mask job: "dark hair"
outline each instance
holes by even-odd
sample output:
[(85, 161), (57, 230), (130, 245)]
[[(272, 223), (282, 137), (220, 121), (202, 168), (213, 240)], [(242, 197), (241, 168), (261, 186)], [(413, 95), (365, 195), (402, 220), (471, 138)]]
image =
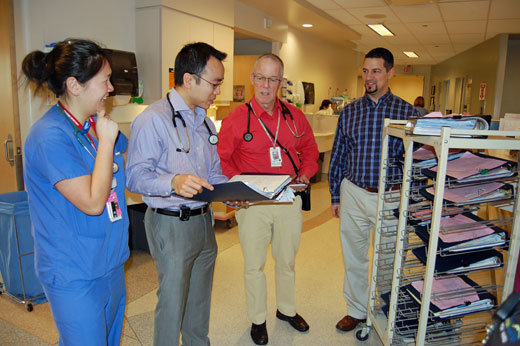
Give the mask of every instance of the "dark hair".
[(57, 43), (49, 53), (45, 53), (41, 51), (34, 51), (28, 54), (24, 59), (22, 63), (22, 71), (29, 81), (36, 83), (38, 90), (45, 82), (49, 89), (59, 97), (65, 93), (66, 89), (66, 81), (68, 77), (75, 77), (81, 83), (86, 83), (99, 72), (106, 60), (105, 54), (101, 47), (92, 41), (72, 38)]
[(414, 102), (414, 106), (417, 107), (417, 106), (420, 107), (424, 107), (425, 103), (424, 98), (422, 96), (418, 96), (415, 100)]
[(321, 104), (319, 109), (321, 110), (324, 109), (328, 108), (329, 105), (333, 103), (330, 100), (326, 99), (324, 99)]
[[(200, 75), (206, 66), (207, 62), (210, 58), (212, 56), (216, 58), (220, 61), (224, 60), (227, 56), (227, 54), (216, 49), (207, 43), (201, 42), (197, 42), (195, 43), (187, 44), (180, 50), (176, 57), (174, 69), (175, 75), (174, 80), (176, 86), (183, 86), (183, 78), (185, 73)], [(201, 80), (197, 78), (197, 85)]]
[(382, 58), (384, 61), (384, 65), (387, 71), (389, 71), (394, 65), (394, 58), (392, 54), (388, 49), (380, 47), (376, 48), (375, 48), (370, 51), (365, 55), (365, 59), (368, 58)]

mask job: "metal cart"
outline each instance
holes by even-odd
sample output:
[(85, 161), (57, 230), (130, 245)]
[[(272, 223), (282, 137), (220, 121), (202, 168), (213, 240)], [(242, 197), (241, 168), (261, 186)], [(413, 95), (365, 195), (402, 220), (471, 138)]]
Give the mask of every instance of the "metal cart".
[[(388, 168), (395, 164), (388, 155), (388, 142), (390, 136), (401, 138), (406, 152), (401, 181), (400, 208), (396, 216), (395, 209), (385, 207), (394, 197), (392, 191), (380, 190), (372, 269), (370, 280), (370, 296), (366, 326), (358, 331), (356, 335), (359, 340), (366, 340), (371, 329), (375, 330), (384, 345), (422, 345), (426, 344), (445, 345), (479, 344), (485, 335), (485, 328), (496, 305), (487, 310), (457, 315), (440, 320), (430, 310), (431, 299), (447, 299), (449, 294), (463, 296), (468, 293), (459, 290), (441, 294), (433, 292), (432, 283), (438, 274), (435, 267), (437, 255), (442, 254), (438, 247), (441, 216), (460, 214), (460, 207), (472, 214), (483, 207), (511, 208), (513, 217), (508, 219), (497, 219), (482, 221), (490, 225), (508, 225), (512, 228), (509, 242), (495, 250), (508, 251), (507, 261), (504, 265), (505, 269), (481, 269), (481, 274), (491, 276), (491, 283), (480, 285), (479, 290), (492, 292), (499, 302), (512, 293), (520, 244), (520, 204), (517, 200), (520, 180), (517, 176), (502, 179), (515, 187), (516, 194), (501, 200), (476, 204), (465, 203), (452, 205), (443, 201), (445, 187), (448, 183), (445, 174), (449, 149), (520, 149), (520, 141), (515, 138), (520, 132), (452, 130), (444, 127), (440, 136), (421, 136), (407, 134), (402, 122), (386, 122), (383, 134), (383, 145), (379, 186), (394, 183), (386, 173)], [(434, 182), (436, 194), (433, 201), (426, 201), (415, 194), (425, 180), (415, 171), (411, 155), (414, 143), (433, 145), (437, 153), (438, 174)], [(436, 249), (427, 253), (426, 264), (419, 263), (411, 253), (414, 248), (424, 245), (414, 231), (415, 227), (411, 220), (421, 215), (427, 215), (430, 221), (428, 249)], [(416, 304), (403, 289), (407, 284), (421, 279), (425, 280), (420, 304)], [(393, 227), (384, 227), (385, 220), (395, 218)], [(496, 282), (496, 276), (504, 276), (503, 285)], [(468, 273), (476, 275), (479, 269)]]

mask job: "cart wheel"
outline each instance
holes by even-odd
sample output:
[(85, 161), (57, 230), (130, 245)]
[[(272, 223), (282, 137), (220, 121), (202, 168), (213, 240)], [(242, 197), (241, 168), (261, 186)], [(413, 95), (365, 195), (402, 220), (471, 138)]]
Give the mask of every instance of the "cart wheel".
[(369, 328), (365, 327), (363, 328), (358, 330), (355, 335), (356, 335), (356, 338), (361, 341), (365, 341), (368, 339), (369, 335)]
[(33, 310), (33, 305), (32, 303), (28, 303), (27, 305), (26, 303), (26, 308), (28, 312), (32, 312)]

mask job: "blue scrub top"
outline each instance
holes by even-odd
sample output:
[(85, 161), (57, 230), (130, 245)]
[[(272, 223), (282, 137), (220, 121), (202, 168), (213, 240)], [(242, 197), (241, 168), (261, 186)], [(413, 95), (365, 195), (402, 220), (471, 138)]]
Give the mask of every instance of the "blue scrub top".
[[(94, 168), (95, 160), (77, 140), (70, 122), (60, 112), (54, 105), (47, 113), (32, 126), (25, 143), (24, 179), (28, 193), (29, 209), (33, 227), (32, 231), (35, 242), (35, 263), (39, 278), (43, 283), (54, 284), (62, 284), (77, 280), (92, 280), (103, 276), (126, 261), (129, 256), (128, 239), (128, 216), (124, 192), (126, 183), (125, 179), (123, 153), (127, 150), (128, 140), (123, 134), (119, 133), (114, 150), (114, 160), (119, 166), (119, 171), (113, 175), (117, 180), (116, 192), (123, 215), (121, 220), (111, 222), (106, 208), (99, 216), (90, 216), (82, 212), (71, 203), (54, 187), (59, 181), (91, 174)], [(84, 137), (77, 133), (80, 138), (94, 156), (96, 152)]]

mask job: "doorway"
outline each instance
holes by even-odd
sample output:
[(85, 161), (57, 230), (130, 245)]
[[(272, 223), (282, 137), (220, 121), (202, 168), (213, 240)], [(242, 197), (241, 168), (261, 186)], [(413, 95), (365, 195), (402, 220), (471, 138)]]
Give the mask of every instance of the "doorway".
[(0, 161), (0, 193), (5, 193), (19, 190), (23, 190), (22, 163), (18, 102), (16, 63), (14, 47), (15, 47), (13, 13), (13, 5), (12, 0), (0, 0), (0, 37), (4, 37), (0, 42), (0, 88), (0, 102), (3, 106), (0, 118), (2, 125), (0, 128), (0, 137), (3, 143), (4, 156)]

